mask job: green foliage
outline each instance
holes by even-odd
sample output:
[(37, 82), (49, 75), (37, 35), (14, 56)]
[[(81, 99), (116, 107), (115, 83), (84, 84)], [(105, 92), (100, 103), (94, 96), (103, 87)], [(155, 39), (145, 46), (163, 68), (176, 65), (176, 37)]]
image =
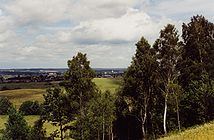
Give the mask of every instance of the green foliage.
[(12, 107), (12, 104), (7, 97), (0, 97), (0, 115), (4, 115), (7, 114), (8, 110), (8, 109)]
[(18, 112), (17, 112), (15, 108), (11, 108), (9, 111), (9, 115), (7, 123), (5, 124), (6, 128), (4, 131), (3, 135), (3, 139), (10, 140), (28, 140), (29, 131), (29, 127), (22, 114)]
[(83, 117), (84, 127), (85, 131), (87, 132), (85, 138), (88, 139), (96, 139), (98, 140), (108, 135), (108, 137), (111, 137), (112, 133), (112, 130), (113, 122), (115, 119), (115, 97), (108, 91), (107, 91), (103, 93), (100, 93), (95, 97), (89, 101), (87, 108), (87, 112), (84, 118)]
[[(63, 92), (63, 89), (59, 87), (54, 87), (56, 88), (51, 88), (47, 90), (47, 94), (43, 96), (45, 100), (43, 104), (42, 119), (52, 123), (55, 126), (59, 126), (60, 128), (60, 136), (62, 140), (64, 138), (63, 134), (64, 130), (64, 126), (69, 122), (69, 119), (71, 119), (72, 108), (71, 105), (66, 96)], [(57, 134), (56, 136), (58, 136)]]
[(26, 101), (22, 103), (19, 109), (19, 111), (23, 113), (25, 115), (39, 115), (41, 111), (41, 108), (39, 103), (37, 102), (39, 101)]
[(210, 121), (214, 119), (213, 114), (214, 116), (214, 95), (213, 84), (210, 88), (210, 86), (208, 82), (207, 75), (205, 74), (203, 74), (202, 80), (194, 81), (193, 80), (189, 86), (189, 89), (185, 91), (185, 95), (184, 96), (182, 101), (181, 99), (181, 107), (182, 105), (181, 112), (183, 121), (183, 125), (186, 127), (192, 126), (196, 124), (202, 124), (202, 123)]
[(214, 60), (213, 62), (214, 54), (214, 40), (213, 38), (214, 24), (205, 19), (203, 16), (197, 16), (199, 15), (191, 17), (191, 22), (187, 24), (183, 24), (182, 29), (182, 37), (184, 41), (184, 45), (182, 51), (182, 58), (179, 62), (178, 69), (179, 67), (181, 75), (179, 76), (180, 84), (181, 84), (183, 88), (188, 88), (188, 86), (191, 82), (193, 80), (200, 80), (203, 72), (206, 71), (211, 79), (212, 77), (213, 79)]

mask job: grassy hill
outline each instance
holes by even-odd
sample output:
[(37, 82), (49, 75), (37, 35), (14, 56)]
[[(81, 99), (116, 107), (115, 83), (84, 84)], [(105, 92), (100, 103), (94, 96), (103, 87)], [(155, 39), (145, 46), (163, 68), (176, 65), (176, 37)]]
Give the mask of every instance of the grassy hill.
[(179, 133), (173, 134), (170, 135), (163, 138), (158, 139), (161, 140), (214, 140), (214, 122), (210, 122), (212, 123), (203, 124), (205, 125), (198, 126), (191, 128)]

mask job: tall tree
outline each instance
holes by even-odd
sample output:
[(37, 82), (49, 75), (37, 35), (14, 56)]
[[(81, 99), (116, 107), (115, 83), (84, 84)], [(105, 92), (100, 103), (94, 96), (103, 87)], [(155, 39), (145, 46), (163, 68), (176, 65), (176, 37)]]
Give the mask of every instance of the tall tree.
[(193, 80), (200, 80), (202, 77), (203, 71), (206, 71), (211, 79), (213, 79), (214, 77), (213, 75), (214, 71), (213, 72), (214, 66), (214, 60), (213, 62), (214, 56), (214, 24), (205, 19), (203, 16), (197, 16), (199, 15), (191, 17), (191, 22), (187, 24), (183, 24), (182, 29), (182, 37), (184, 42), (184, 46), (182, 52), (182, 58), (180, 61), (178, 66), (180, 70), (181, 76), (180, 74), (179, 80), (183, 87), (184, 88), (188, 88), (188, 86), (191, 82)]
[(135, 56), (134, 56), (131, 64), (128, 68), (126, 73), (124, 77), (124, 84), (122, 88), (122, 91), (121, 96), (125, 96), (128, 106), (129, 104), (129, 110), (130, 112), (134, 112), (136, 113), (130, 115), (135, 115), (138, 119), (141, 125), (142, 138), (146, 138), (147, 134), (147, 132), (152, 132), (148, 129), (152, 127), (149, 127), (152, 116), (151, 109), (152, 111), (152, 105), (154, 100), (152, 99), (154, 94), (156, 83), (156, 82), (158, 75), (157, 73), (158, 63), (156, 60), (155, 51), (156, 50), (152, 49), (147, 40), (143, 37), (142, 37), (140, 41), (136, 44), (137, 47)]
[(167, 106), (168, 96), (173, 93), (169, 93), (172, 91), (175, 91), (170, 88), (173, 88), (172, 84), (176, 84), (178, 75), (178, 71), (176, 68), (177, 63), (180, 53), (179, 54), (181, 44), (179, 41), (179, 36), (177, 32), (178, 32), (174, 26), (175, 25), (168, 24), (164, 29), (160, 31), (160, 35), (158, 39), (156, 41), (154, 45), (154, 47), (157, 51), (158, 59), (158, 61), (160, 65), (160, 71), (159, 73), (162, 79), (163, 87), (162, 92), (163, 90), (165, 101), (163, 125), (164, 131), (166, 135), (167, 133), (167, 125), (166, 127), (167, 121)]
[(78, 53), (76, 57), (75, 55), (71, 60), (68, 60), (68, 69), (65, 74), (64, 78), (64, 82), (60, 83), (66, 90), (68, 94), (69, 99), (75, 107), (76, 111), (75, 115), (79, 121), (78, 120), (79, 124), (77, 124), (77, 131), (79, 134), (79, 139), (84, 140), (84, 131), (82, 122), (80, 121), (84, 118), (86, 110), (86, 105), (91, 98), (93, 98), (94, 95), (97, 91), (96, 87), (92, 80), (95, 76), (95, 72), (93, 70), (90, 66), (90, 62), (87, 59), (86, 54)]

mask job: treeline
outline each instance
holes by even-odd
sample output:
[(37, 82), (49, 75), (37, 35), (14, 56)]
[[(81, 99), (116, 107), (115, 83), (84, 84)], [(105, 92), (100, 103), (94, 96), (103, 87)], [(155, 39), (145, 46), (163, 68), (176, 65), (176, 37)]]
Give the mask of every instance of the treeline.
[[(174, 25), (168, 24), (160, 31), (160, 35), (153, 45), (151, 46), (143, 36), (136, 44), (137, 48), (131, 63), (123, 77), (123, 83), (116, 93), (112, 94), (108, 91), (101, 93), (92, 81), (95, 76), (95, 72), (90, 68), (90, 64), (85, 54), (79, 53), (68, 61), (68, 69), (65, 73), (63, 82), (57, 87), (50, 88), (44, 96), (44, 102), (41, 106), (40, 113), (40, 118), (33, 127), (28, 127), (20, 113), (12, 109), (9, 112), (9, 118), (3, 133), (3, 139), (29, 139), (38, 140), (53, 139), (57, 137), (61, 139), (70, 138), (77, 140), (128, 140), (155, 139), (166, 134), (171, 131), (175, 131), (214, 120), (214, 37), (214, 24), (205, 19), (203, 16), (194, 16), (188, 24), (183, 23), (181, 38)], [(55, 126), (60, 128), (55, 131), (48, 137), (43, 126), (44, 122), (48, 122)], [(15, 132), (15, 130), (22, 128), (22, 131)], [(19, 119), (19, 121), (13, 121)]]

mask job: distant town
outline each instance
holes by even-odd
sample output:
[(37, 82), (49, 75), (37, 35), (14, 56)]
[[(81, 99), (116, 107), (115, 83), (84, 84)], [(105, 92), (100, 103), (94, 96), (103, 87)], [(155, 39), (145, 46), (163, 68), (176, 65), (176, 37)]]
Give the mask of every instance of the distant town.
[[(39, 69), (0, 69), (0, 83), (20, 83), (39, 82), (47, 82), (58, 81), (62, 81), (64, 73), (67, 69), (63, 68), (55, 69), (41, 69), (37, 68)], [(95, 68), (96, 76), (98, 78), (110, 78), (121, 77), (123, 74), (125, 70), (124, 68), (111, 68), (113, 69), (107, 68)]]

